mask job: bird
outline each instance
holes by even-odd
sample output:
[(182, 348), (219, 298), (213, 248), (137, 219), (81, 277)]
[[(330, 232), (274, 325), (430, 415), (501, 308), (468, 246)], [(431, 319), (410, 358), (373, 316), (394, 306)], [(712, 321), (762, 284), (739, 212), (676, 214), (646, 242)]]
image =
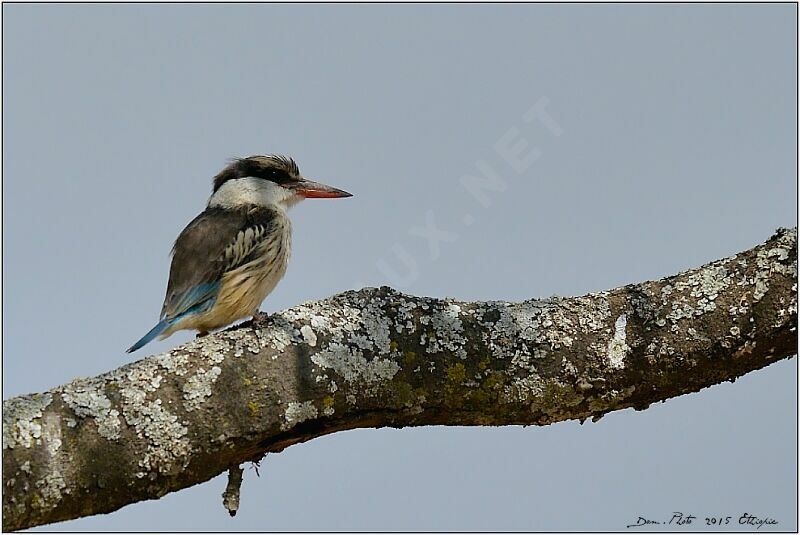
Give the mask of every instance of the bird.
[(285, 274), (290, 256), (292, 228), (288, 209), (307, 198), (337, 198), (352, 197), (350, 193), (303, 177), (294, 159), (280, 155), (256, 155), (234, 159), (213, 178), (213, 189), (205, 209), (184, 228), (174, 243), (166, 293), (158, 323), (127, 350), (128, 354), (136, 351), (157, 337), (163, 339), (180, 330), (197, 330), (199, 336), (249, 316), (255, 316), (262, 302), (272, 291)]

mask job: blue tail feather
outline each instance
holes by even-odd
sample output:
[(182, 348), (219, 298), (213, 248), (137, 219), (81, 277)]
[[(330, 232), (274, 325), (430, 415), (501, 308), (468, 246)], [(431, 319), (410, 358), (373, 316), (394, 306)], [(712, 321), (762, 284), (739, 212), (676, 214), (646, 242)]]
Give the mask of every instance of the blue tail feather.
[(163, 319), (138, 341), (127, 350), (127, 354), (139, 349), (151, 341), (157, 336), (167, 329), (176, 319)]
[[(188, 306), (185, 310), (171, 317), (165, 317), (154, 327), (138, 341), (126, 351), (130, 353), (139, 349), (151, 341), (157, 336), (161, 334), (168, 328), (174, 325), (185, 317), (203, 313), (213, 307), (216, 301), (216, 295), (209, 295), (209, 292), (214, 292), (219, 286), (219, 282), (211, 284), (202, 284), (188, 292), (189, 300), (195, 302), (189, 307), (185, 297), (179, 304), (183, 307)], [(196, 301), (202, 297), (202, 301)], [(165, 311), (164, 315), (169, 315)]]

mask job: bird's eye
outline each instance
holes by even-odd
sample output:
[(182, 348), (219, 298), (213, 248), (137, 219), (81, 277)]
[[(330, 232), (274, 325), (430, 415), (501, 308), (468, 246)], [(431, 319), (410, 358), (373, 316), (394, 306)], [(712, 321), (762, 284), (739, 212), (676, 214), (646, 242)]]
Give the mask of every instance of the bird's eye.
[(288, 175), (285, 170), (279, 169), (270, 169), (267, 175), (269, 179), (275, 182), (280, 183), (285, 181), (289, 179)]

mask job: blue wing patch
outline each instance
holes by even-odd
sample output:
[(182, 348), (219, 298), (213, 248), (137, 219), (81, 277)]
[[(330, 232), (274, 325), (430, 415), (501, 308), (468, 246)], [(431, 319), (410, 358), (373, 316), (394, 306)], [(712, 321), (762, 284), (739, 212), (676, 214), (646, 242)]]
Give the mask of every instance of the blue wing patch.
[(207, 311), (214, 305), (220, 286), (220, 281), (200, 284), (189, 289), (184, 295), (179, 297), (174, 305), (170, 307), (171, 311), (165, 311), (162, 318), (176, 321), (187, 315), (199, 313)]
[(139, 349), (161, 334), (170, 327), (185, 317), (196, 314), (202, 313), (212, 308), (216, 300), (217, 295), (220, 286), (219, 282), (201, 284), (192, 288), (181, 297), (174, 308), (175, 313), (169, 317), (164, 313), (160, 322), (138, 341), (129, 348), (126, 352), (130, 353)]

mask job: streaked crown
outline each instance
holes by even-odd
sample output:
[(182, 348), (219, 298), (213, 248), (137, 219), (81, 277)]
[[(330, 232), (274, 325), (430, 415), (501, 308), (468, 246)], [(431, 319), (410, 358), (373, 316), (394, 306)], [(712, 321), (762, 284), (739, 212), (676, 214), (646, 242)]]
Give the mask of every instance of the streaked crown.
[(226, 181), (247, 177), (255, 177), (264, 179), (281, 185), (299, 181), (301, 177), (298, 166), (293, 159), (280, 155), (257, 155), (235, 159), (217, 175), (213, 178), (213, 191), (216, 192)]

